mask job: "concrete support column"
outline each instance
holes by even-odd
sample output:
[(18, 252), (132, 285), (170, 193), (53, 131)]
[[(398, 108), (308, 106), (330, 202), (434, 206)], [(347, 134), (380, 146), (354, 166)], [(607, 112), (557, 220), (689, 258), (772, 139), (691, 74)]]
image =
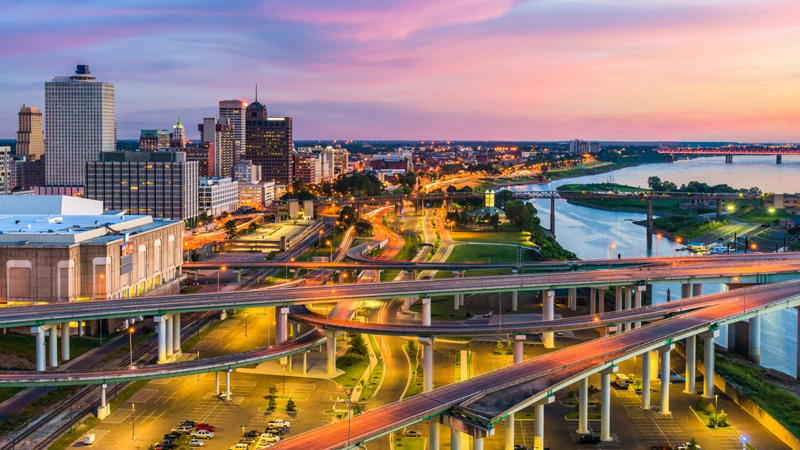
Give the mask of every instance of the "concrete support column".
[(714, 398), (714, 377), (715, 371), (714, 367), (715, 349), (714, 339), (718, 336), (718, 329), (702, 334), (704, 341), (704, 384), (703, 397), (709, 399)]
[(659, 366), (658, 364), (659, 358), (659, 354), (658, 350), (651, 350), (650, 353), (650, 375), (651, 373), (650, 381), (658, 381)]
[(57, 324), (53, 324), (50, 329), (49, 332), (50, 341), (49, 344), (50, 361), (49, 362), (51, 367), (58, 367), (58, 346), (57, 342), (58, 336), (58, 329)]
[(504, 450), (514, 450), (514, 439), (515, 431), (514, 414), (509, 414), (505, 419), (505, 446)]
[(336, 373), (336, 335), (335, 331), (327, 330), (323, 330), (326, 337), (326, 344), (327, 356), (326, 373), (331, 375)]
[(46, 351), (45, 330), (41, 327), (32, 327), (30, 332), (35, 333), (36, 357), (36, 371), (46, 371)]
[(588, 423), (588, 398), (589, 394), (588, 387), (588, 377), (585, 377), (580, 380), (579, 387), (579, 419), (578, 434), (589, 434)]
[(78, 336), (82, 337), (83, 335), (84, 337), (84, 322), (79, 320), (78, 323)]
[(422, 297), (422, 325), (430, 327), (431, 325), (431, 297)]
[(308, 351), (304, 351), (303, 354), (303, 367), (302, 372), (303, 374), (307, 374), (308, 372)]
[(181, 354), (181, 313), (177, 313), (173, 315), (171, 322), (173, 326), (173, 349), (174, 353)]
[(288, 341), (288, 318), (289, 308), (285, 306), (276, 307), (276, 329), (277, 343), (282, 343)]
[(226, 400), (230, 400), (231, 398), (231, 375), (232, 369), (231, 371), (230, 369), (226, 371), (226, 388), (225, 393), (224, 395)]
[(518, 291), (512, 291), (511, 296), (511, 307), (512, 311), (516, 312), (518, 309)]
[(534, 450), (544, 450), (544, 403), (540, 402), (534, 405), (534, 444), (533, 446)]
[(691, 283), (685, 283), (681, 284), (681, 298), (687, 298), (691, 297), (692, 288), (691, 287)]
[(521, 363), (524, 359), (524, 344), (526, 340), (526, 335), (514, 335), (513, 352), (513, 360), (514, 364)]
[(694, 336), (687, 337), (685, 342), (686, 350), (685, 392), (691, 394), (696, 394), (696, 336)]
[(461, 433), (454, 429), (455, 428), (450, 427), (450, 434), (451, 450), (461, 450), (461, 437), (460, 435)]
[(576, 311), (577, 307), (577, 288), (569, 288), (568, 293), (568, 295), (571, 301), (570, 304), (570, 308), (572, 311)]
[(606, 287), (601, 287), (603, 288), (597, 288), (597, 299), (598, 305), (597, 309), (599, 314), (603, 314), (604, 313), (605, 305), (605, 293)]
[(610, 383), (610, 375), (618, 370), (617, 366), (614, 366), (600, 372), (601, 384), (600, 382), (601, 396), (601, 430), (600, 437), (602, 441), (610, 441), (612, 440), (610, 432), (610, 420), (611, 416), (610, 411), (610, 400), (611, 402), (610, 392), (611, 388)]
[(641, 377), (642, 381), (642, 409), (646, 410), (650, 410), (651, 368), (651, 352), (647, 351), (642, 356), (642, 373)]
[[(796, 307), (797, 313), (797, 335), (796, 344), (797, 342), (796, 349), (797, 357), (796, 361), (797, 369), (796, 373), (797, 373), (796, 377), (800, 382), (800, 307)], [(728, 329), (730, 333), (732, 327), (729, 325)]]
[(439, 450), (440, 446), (440, 435), (439, 420), (438, 416), (429, 419), (430, 434), (429, 439), (429, 450)]
[(433, 388), (434, 364), (433, 344), (434, 342), (434, 337), (430, 337), (426, 338), (418, 338), (423, 348), (423, 392), (430, 392)]
[(110, 414), (110, 406), (107, 402), (107, 384), (103, 383), (105, 384), (101, 384), (101, 403), (97, 413), (98, 419), (102, 420)]
[(760, 364), (761, 334), (761, 316), (756, 316), (749, 319), (749, 359), (756, 364)]
[(695, 283), (697, 284), (692, 284), (692, 297), (695, 297), (703, 295), (703, 284), (701, 283)]
[(454, 310), (459, 310), (459, 308), (461, 304), (459, 297), (459, 294), (454, 294), (453, 298), (454, 302)]
[[(637, 286), (637, 287), (634, 292), (634, 307), (638, 309), (642, 307), (642, 295), (643, 291), (638, 288), (643, 287), (645, 286)], [(634, 328), (640, 328), (641, 326), (641, 321), (637, 321), (633, 323)]]
[(166, 341), (166, 353), (168, 359), (173, 356), (174, 352), (173, 321), (171, 315), (167, 315), (165, 322), (166, 333), (165, 337)]
[[(634, 288), (633, 286), (626, 286), (624, 293), (624, 310), (628, 310), (632, 309), (632, 299)], [(633, 324), (631, 323), (624, 323), (622, 326), (624, 331), (631, 331)]]
[(215, 371), (215, 388), (214, 395), (219, 395), (220, 393), (219, 384), (220, 386), (220, 380), (219, 371)]
[(597, 313), (596, 306), (595, 297), (596, 293), (594, 288), (589, 288), (589, 295), (588, 299), (589, 305), (590, 315), (594, 315)]
[(62, 360), (66, 362), (70, 360), (70, 340), (69, 333), (70, 331), (69, 326), (69, 322), (63, 322), (61, 325), (61, 354)]
[[(555, 290), (547, 290), (543, 292), (543, 321), (554, 321), (554, 302)], [(542, 338), (543, 344), (545, 348), (554, 348), (554, 332), (542, 332)]]
[(660, 348), (659, 351), (661, 358), (660, 364), (661, 380), (661, 414), (666, 415), (671, 414), (669, 407), (669, 397), (670, 375), (670, 351), (674, 348), (674, 344), (669, 344)]
[(166, 325), (167, 325), (165, 316), (157, 316), (153, 319), (157, 325), (158, 349), (158, 363), (165, 363), (167, 359), (166, 348)]
[(616, 286), (615, 289), (615, 311), (620, 311), (622, 310), (623, 286)]
[(480, 438), (476, 437), (474, 438), (473, 439), (473, 450), (484, 450), (483, 439), (484, 438)]

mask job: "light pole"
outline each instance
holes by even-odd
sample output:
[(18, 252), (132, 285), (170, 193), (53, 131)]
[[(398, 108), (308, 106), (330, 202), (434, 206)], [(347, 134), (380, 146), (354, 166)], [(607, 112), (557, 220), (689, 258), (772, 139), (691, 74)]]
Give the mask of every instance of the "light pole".
[(331, 240), (327, 240), (326, 243), (330, 248), (329, 258), (329, 262), (332, 262), (332, 242)]
[(245, 311), (245, 337), (249, 336), (248, 335), (248, 313), (249, 312)]
[(132, 428), (132, 440), (135, 440), (135, 403), (131, 403), (131, 408)]
[(658, 243), (660, 239), (661, 237), (662, 239), (662, 235), (663, 234), (659, 233), (657, 235), (656, 233), (655, 251), (655, 257), (658, 257)]
[(348, 392), (346, 387), (340, 385), (339, 388), (343, 390), (345, 394), (345, 400), (348, 405), (348, 438), (347, 443), (349, 446), (351, 439), (351, 433), (352, 405), (350, 396), (350, 392)]
[(682, 238), (681, 237), (677, 237), (674, 242), (673, 253), (673, 257), (676, 257), (677, 244), (681, 243), (682, 242)]
[(609, 262), (608, 264), (610, 269), (611, 251), (611, 250), (616, 248), (617, 247), (615, 243), (611, 243), (608, 248), (608, 258)]
[(130, 364), (130, 369), (133, 369), (132, 348), (132, 334), (133, 336), (135, 330), (133, 327), (129, 327), (129, 344)]
[(227, 270), (226, 266), (222, 266), (218, 272), (217, 277), (217, 291), (220, 291), (220, 275), (222, 271), (226, 271)]
[(323, 234), (323, 230), (319, 230), (318, 237), (318, 247), (321, 247), (321, 238)]
[(747, 446), (747, 441), (748, 439), (746, 435), (743, 435), (741, 439), (742, 441), (742, 450), (746, 450)]

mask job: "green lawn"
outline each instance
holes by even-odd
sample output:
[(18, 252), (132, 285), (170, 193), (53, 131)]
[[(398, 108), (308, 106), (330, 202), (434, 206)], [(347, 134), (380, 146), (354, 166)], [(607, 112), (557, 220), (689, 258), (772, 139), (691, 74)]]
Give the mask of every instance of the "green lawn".
[[(35, 337), (11, 334), (0, 335), (0, 347), (4, 352), (13, 354), (30, 360), (35, 362)], [(81, 355), (87, 351), (100, 346), (100, 340), (96, 338), (70, 336), (70, 357), (73, 359)], [(111, 336), (104, 336), (104, 342), (107, 342)]]
[(409, 357), (411, 369), (412, 379), (403, 397), (403, 399), (411, 397), (420, 393), (423, 389), (421, 378), (416, 376), (419, 372), (418, 368), (417, 353), (419, 346), (415, 344), (413, 348), (417, 351), (409, 351), (409, 345), (407, 343), (402, 347)]
[[(461, 307), (458, 311), (454, 310), (454, 300), (452, 296), (434, 296), (431, 300), (431, 316), (432, 320), (449, 320), (447, 321), (468, 319), (473, 316), (467, 312)], [(421, 312), (422, 308), (421, 300), (410, 307), (410, 311)]]
[[(448, 258), (447, 262), (475, 262), (498, 263), (512, 263), (517, 262), (517, 258), (518, 248), (510, 246), (479, 245), (462, 244), (454, 246), (452, 251)], [(529, 247), (523, 247), (523, 262), (529, 262), (536, 261)]]
[(396, 432), (398, 433), (394, 433), (394, 449), (411, 450), (426, 450), (426, 439), (421, 437), (416, 438), (408, 437), (403, 437), (401, 432)]
[(770, 209), (764, 208), (745, 207), (733, 213), (732, 215), (742, 221), (757, 223), (771, 223), (775, 220), (786, 219), (789, 215), (786, 210), (780, 209), (773, 209), (770, 213)]
[(354, 354), (349, 348), (343, 356), (337, 358), (336, 365), (337, 369), (343, 370), (345, 373), (337, 377), (333, 381), (338, 384), (346, 387), (354, 387), (358, 382), (364, 372), (368, 370), (369, 364), (368, 359), (362, 356)]

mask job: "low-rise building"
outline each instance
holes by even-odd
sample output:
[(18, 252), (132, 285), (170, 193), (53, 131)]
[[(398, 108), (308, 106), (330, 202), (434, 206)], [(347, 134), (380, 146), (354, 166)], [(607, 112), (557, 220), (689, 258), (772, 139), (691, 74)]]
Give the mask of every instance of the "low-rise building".
[(233, 181), (229, 178), (199, 178), (199, 208), (200, 212), (205, 212), (208, 216), (217, 217), (227, 213), (231, 213), (237, 210), (239, 206), (238, 199), (238, 182)]
[(252, 183), (238, 182), (239, 207), (251, 207), (257, 209), (263, 209), (271, 206), (275, 198), (275, 183), (272, 181), (262, 181), (257, 183)]
[(170, 133), (166, 130), (141, 130), (139, 149), (142, 151), (155, 151), (170, 149)]
[(144, 215), (130, 215), (122, 211), (107, 211), (100, 201), (63, 196), (0, 196), (0, 263), (6, 268), (0, 272), (0, 302), (66, 302), (84, 299), (126, 298), (142, 295), (168, 283), (165, 293), (178, 292), (177, 279), (181, 272), (183, 222), (152, 218)]
[(249, 184), (258, 184), (262, 179), (261, 166), (253, 164), (251, 160), (240, 160), (234, 167), (234, 180), (237, 181)]

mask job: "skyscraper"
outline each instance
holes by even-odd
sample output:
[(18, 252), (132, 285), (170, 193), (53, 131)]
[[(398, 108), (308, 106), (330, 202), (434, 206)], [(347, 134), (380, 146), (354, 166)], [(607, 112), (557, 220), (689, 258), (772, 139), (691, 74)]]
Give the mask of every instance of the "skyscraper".
[(170, 148), (185, 148), (187, 141), (184, 128), (181, 122), (180, 118), (178, 118), (176, 125), (173, 126), (173, 131), (170, 135)]
[(219, 124), (215, 118), (205, 118), (202, 124), (198, 125), (198, 129), (201, 133), (201, 139), (203, 144), (211, 144), (208, 158), (209, 166), (209, 177), (231, 177), (235, 158), (234, 134), (235, 130), (234, 126), (227, 123), (229, 119), (220, 119)]
[(246, 147), (246, 110), (249, 103), (243, 100), (233, 99), (235, 100), (223, 100), (219, 101), (219, 118), (221, 123), (225, 123), (223, 119), (227, 119), (227, 123), (234, 127), (233, 135), (234, 145), (237, 151), (234, 159), (238, 162), (242, 153)]
[(262, 176), (264, 180), (273, 181), (291, 186), (293, 180), (294, 168), (292, 126), (292, 117), (267, 117), (267, 107), (256, 101), (247, 106), (246, 133), (246, 143), (245, 158), (262, 167)]
[(23, 106), (19, 112), (19, 117), (17, 137), (16, 155), (24, 156), (29, 160), (35, 160), (43, 156), (45, 151), (42, 121), (42, 114), (40, 108)]
[(78, 65), (74, 76), (57, 76), (50, 82), (45, 82), (45, 128), (46, 182), (50, 185), (80, 186), (85, 184), (85, 172), (87, 163), (98, 159), (102, 152), (113, 152), (116, 147), (116, 131), (114, 101), (114, 87), (113, 83), (99, 82), (90, 73), (88, 65)]

